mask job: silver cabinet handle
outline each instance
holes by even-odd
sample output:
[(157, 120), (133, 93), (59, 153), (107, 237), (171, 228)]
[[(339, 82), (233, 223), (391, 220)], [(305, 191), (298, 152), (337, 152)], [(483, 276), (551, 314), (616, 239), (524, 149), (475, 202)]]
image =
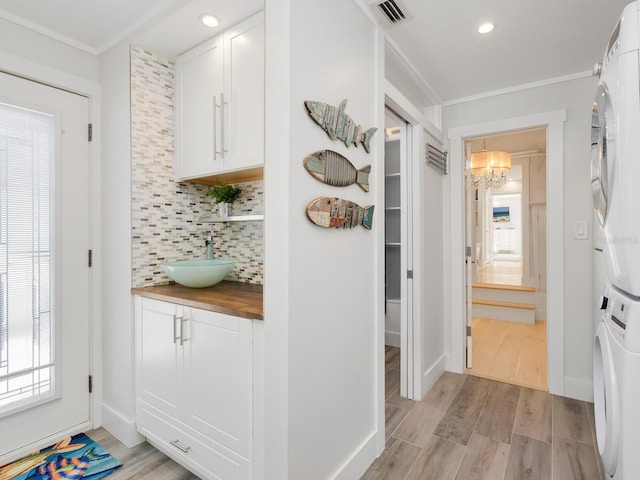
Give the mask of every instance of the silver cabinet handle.
[(225, 154), (229, 151), (225, 147), (225, 109), (227, 108), (224, 106), (229, 104), (224, 101), (224, 93), (220, 93), (221, 103), (221, 145), (222, 157), (224, 160)]
[[(214, 94), (213, 99), (213, 107), (214, 105), (213, 112), (213, 146), (214, 160), (217, 160), (217, 156), (219, 152), (217, 150), (217, 109), (222, 108), (217, 102), (217, 98)], [(222, 112), (221, 115), (222, 117)]]
[(173, 317), (173, 343), (175, 344), (179, 338), (177, 334), (177, 322), (178, 318), (182, 318), (174, 314)]
[(169, 441), (170, 444), (178, 449), (184, 453), (188, 453), (189, 449), (190, 451), (190, 446), (183, 446), (180, 442), (179, 440)]
[(183, 317), (179, 317), (180, 327), (180, 345), (181, 347), (184, 343), (184, 342), (188, 341), (188, 338), (184, 338), (184, 324), (187, 320), (187, 319)]

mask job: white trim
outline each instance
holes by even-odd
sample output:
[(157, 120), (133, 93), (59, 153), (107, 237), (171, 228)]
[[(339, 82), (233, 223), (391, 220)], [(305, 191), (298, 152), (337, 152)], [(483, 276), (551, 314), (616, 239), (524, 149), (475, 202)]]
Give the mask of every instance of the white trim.
[(432, 102), (435, 105), (440, 105), (443, 103), (441, 98), (419, 72), (419, 71), (411, 61), (400, 48), (389, 36), (385, 36), (386, 43), (397, 58), (405, 67), (405, 72), (412, 76), (417, 85), (428, 100)]
[(426, 129), (428, 133), (437, 138), (442, 138), (442, 133), (416, 108), (387, 80), (385, 86), (385, 105), (391, 107), (393, 111), (409, 124), (411, 142), (407, 147), (407, 157), (411, 163), (412, 175), (407, 181), (411, 181), (412, 199), (413, 207), (411, 212), (412, 232), (412, 267), (414, 275), (411, 285), (413, 295), (407, 295), (407, 301), (412, 297), (412, 325), (407, 326), (407, 330), (411, 330), (412, 358), (406, 359), (406, 363), (411, 365), (407, 370), (412, 373), (412, 385), (407, 389), (411, 398), (418, 400), (422, 398), (423, 386), (423, 375), (421, 371), (422, 357), (422, 318), (424, 310), (420, 303), (422, 298), (420, 294), (423, 283), (423, 272), (419, 271), (423, 264), (420, 249), (424, 241), (421, 237), (421, 224), (423, 217), (422, 207), (424, 203), (423, 198), (423, 189), (420, 183), (422, 178), (421, 169), (425, 167), (421, 157), (422, 150), (421, 145), (425, 140), (422, 134), (422, 129)]
[(385, 80), (385, 92), (387, 99), (387, 103), (391, 108), (397, 112), (404, 112), (403, 116), (412, 118), (412, 124), (419, 124), (433, 136), (441, 142), (443, 137), (442, 131), (439, 129), (402, 94), (389, 80)]
[(265, 476), (264, 468), (265, 464), (265, 442), (266, 438), (265, 429), (265, 370), (264, 366), (265, 350), (265, 329), (264, 322), (252, 322), (253, 338), (253, 414), (253, 480), (264, 480)]
[[(352, 0), (362, 11), (375, 27), (379, 31), (380, 23), (368, 6), (364, 0)], [(370, 0), (366, 1), (370, 3)]]
[[(385, 233), (383, 228), (376, 228), (375, 241), (375, 273), (376, 277), (374, 301), (376, 302), (375, 315), (376, 334), (375, 339), (376, 343), (374, 363), (376, 367), (375, 377), (376, 391), (376, 399), (375, 406), (376, 422), (375, 426), (377, 434), (376, 443), (378, 456), (384, 451), (386, 442), (385, 369), (385, 327), (386, 317), (385, 312), (386, 308), (385, 301)], [(384, 34), (379, 28), (375, 35), (376, 45), (376, 98), (382, 99), (378, 103), (376, 111), (376, 124), (384, 127), (386, 111), (383, 93), (385, 88), (384, 77), (385, 54), (384, 47)], [(382, 202), (384, 198), (385, 180), (384, 175), (375, 174), (371, 190), (378, 192), (377, 197)], [(374, 135), (377, 152), (384, 152), (385, 144), (384, 135)], [(384, 154), (379, 154), (378, 158), (383, 162)]]
[(102, 426), (126, 446), (130, 448), (145, 441), (145, 437), (138, 433), (135, 420), (126, 418), (114, 409), (104, 403), (102, 406), (102, 417), (103, 419)]
[(443, 354), (432, 366), (425, 371), (422, 378), (421, 387), (422, 387), (421, 394), (421, 398), (425, 398), (424, 397), (434, 384), (446, 370), (446, 366), (448, 361), (447, 355)]
[(377, 436), (375, 432), (370, 435), (339, 469), (336, 473), (329, 477), (330, 478), (336, 480), (344, 480), (360, 478), (367, 470), (371, 463), (371, 459), (376, 457), (376, 444)]
[(548, 387), (552, 394), (564, 395), (564, 201), (564, 124), (567, 114), (565, 109), (549, 112), (489, 122), (451, 129), (449, 133), (450, 149), (449, 202), (445, 206), (445, 218), (451, 218), (450, 229), (445, 235), (445, 251), (450, 260), (450, 296), (445, 317), (451, 320), (446, 329), (450, 351), (448, 369), (461, 374), (464, 370), (464, 343), (465, 339), (464, 324), (464, 228), (463, 189), (464, 185), (463, 164), (463, 139), (472, 137), (547, 126), (547, 205), (547, 267), (548, 277), (547, 293), (548, 318), (547, 325)]
[(385, 331), (385, 345), (400, 348), (401, 344), (401, 336), (400, 334), (395, 332)]
[(3, 9), (0, 9), (0, 18), (4, 19), (10, 22), (23, 27), (47, 37), (83, 51), (97, 56), (100, 52), (96, 49), (83, 42), (78, 41), (60, 33), (45, 27), (42, 25), (28, 20), (22, 17), (13, 14)]
[(571, 377), (565, 377), (565, 389), (564, 396), (575, 399), (593, 403), (594, 397), (593, 383), (582, 379)]
[(86, 431), (92, 427), (92, 423), (89, 421), (74, 426), (64, 431), (53, 434), (38, 441), (9, 452), (5, 455), (0, 457), (0, 465), (4, 465), (21, 458), (35, 451), (45, 448), (66, 438)]
[(558, 77), (555, 77), (535, 82), (528, 83), (497, 90), (477, 94), (441, 102), (443, 106), (449, 106), (487, 98), (526, 90), (564, 82), (572, 81), (578, 79), (592, 76), (592, 71), (585, 71)]
[(12, 23), (16, 24), (72, 47), (93, 55), (97, 56), (105, 52), (126, 38), (139, 32), (171, 13), (181, 6), (181, 2), (174, 0), (165, 0), (145, 15), (119, 32), (115, 33), (113, 37), (102, 44), (96, 47), (72, 38), (50, 29), (42, 25), (13, 14), (3, 9), (0, 9), (0, 17)]
[[(90, 97), (100, 98), (100, 85), (90, 80), (59, 70), (4, 52), (0, 52), (0, 60), (1, 70), (10, 73), (38, 82), (85, 96)], [(99, 111), (99, 103), (93, 107), (93, 113), (97, 110)]]

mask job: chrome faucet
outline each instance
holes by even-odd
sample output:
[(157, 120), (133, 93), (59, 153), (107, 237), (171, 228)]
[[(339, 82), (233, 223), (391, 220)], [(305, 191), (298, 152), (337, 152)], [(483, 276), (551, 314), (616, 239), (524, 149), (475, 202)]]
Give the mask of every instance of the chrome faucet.
[(214, 259), (213, 246), (213, 239), (212, 235), (209, 235), (206, 240), (205, 245), (207, 249), (207, 259), (212, 260), (210, 259)]

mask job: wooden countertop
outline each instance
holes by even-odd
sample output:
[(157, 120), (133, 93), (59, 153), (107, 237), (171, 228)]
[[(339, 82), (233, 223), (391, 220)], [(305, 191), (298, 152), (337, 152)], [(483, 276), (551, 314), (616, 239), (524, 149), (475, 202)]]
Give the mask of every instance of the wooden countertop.
[(227, 281), (223, 281), (213, 286), (205, 288), (188, 288), (175, 283), (148, 287), (132, 288), (132, 294), (178, 304), (254, 320), (263, 320), (263, 285)]

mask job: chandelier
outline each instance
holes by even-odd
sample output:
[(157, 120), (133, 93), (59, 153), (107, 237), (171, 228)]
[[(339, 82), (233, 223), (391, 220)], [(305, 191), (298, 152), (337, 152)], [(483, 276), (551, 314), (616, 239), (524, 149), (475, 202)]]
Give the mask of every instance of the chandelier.
[(485, 144), (485, 139), (483, 139), (483, 146), (481, 152), (472, 153), (470, 165), (472, 183), (474, 188), (478, 188), (481, 181), (483, 181), (487, 189), (496, 189), (502, 187), (506, 181), (506, 177), (504, 173), (511, 169), (511, 160), (510, 153), (505, 151), (488, 151)]

